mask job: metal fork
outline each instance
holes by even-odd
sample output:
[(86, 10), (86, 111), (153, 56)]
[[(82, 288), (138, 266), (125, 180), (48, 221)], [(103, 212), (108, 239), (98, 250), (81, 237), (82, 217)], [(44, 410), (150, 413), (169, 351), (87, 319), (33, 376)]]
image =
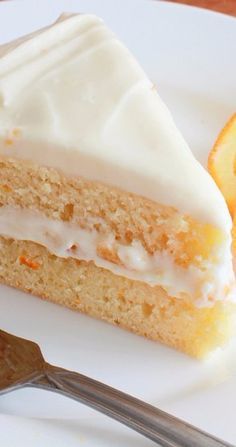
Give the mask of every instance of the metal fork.
[(210, 435), (158, 409), (131, 396), (81, 374), (50, 365), (44, 360), (39, 346), (35, 343), (4, 332), (0, 330), (0, 395), (24, 387), (36, 387), (59, 393), (74, 399), (99, 411), (133, 429), (163, 447), (233, 447), (233, 446)]

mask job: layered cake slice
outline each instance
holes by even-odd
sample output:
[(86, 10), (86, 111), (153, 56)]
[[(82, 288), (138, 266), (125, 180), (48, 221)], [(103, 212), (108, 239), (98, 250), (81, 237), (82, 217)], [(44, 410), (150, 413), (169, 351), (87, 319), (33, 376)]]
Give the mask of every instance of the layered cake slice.
[(234, 278), (231, 255), (231, 220), (224, 200), (211, 177), (196, 160), (175, 125), (169, 112), (136, 60), (97, 17), (88, 15), (65, 15), (59, 22), (32, 35), (1, 47), (0, 74), (0, 281), (52, 301), (106, 320), (199, 357), (226, 341), (232, 332), (235, 315), (234, 292)]

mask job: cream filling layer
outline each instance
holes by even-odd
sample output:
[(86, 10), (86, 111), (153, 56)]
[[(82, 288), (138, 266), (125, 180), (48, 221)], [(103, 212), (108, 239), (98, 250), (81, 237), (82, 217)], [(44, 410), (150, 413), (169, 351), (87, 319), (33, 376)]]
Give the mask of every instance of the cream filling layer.
[[(193, 265), (186, 269), (175, 264), (168, 251), (157, 252), (153, 255), (149, 255), (138, 240), (127, 246), (117, 242), (112, 234), (103, 235), (95, 230), (82, 229), (76, 224), (50, 219), (41, 213), (26, 209), (5, 206), (0, 208), (0, 235), (10, 238), (35, 242), (47, 248), (49, 252), (59, 257), (67, 258), (71, 257), (79, 260), (92, 261), (98, 266), (108, 270), (117, 275), (123, 276), (133, 280), (138, 280), (153, 286), (157, 285), (161, 286), (172, 296), (180, 298), (187, 294), (191, 296), (198, 306), (209, 306), (213, 301), (227, 298), (224, 290), (226, 285), (233, 283), (234, 278), (231, 259), (227, 255), (228, 251), (219, 254), (220, 261), (216, 266), (206, 261), (201, 270)], [(121, 265), (108, 261), (98, 255), (98, 250), (101, 246), (108, 250), (115, 250)]]

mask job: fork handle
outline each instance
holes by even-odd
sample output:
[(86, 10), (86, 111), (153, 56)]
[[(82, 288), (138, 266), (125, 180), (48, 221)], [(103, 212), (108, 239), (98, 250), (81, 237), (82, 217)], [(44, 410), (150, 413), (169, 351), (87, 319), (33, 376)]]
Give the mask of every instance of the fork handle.
[(37, 379), (29, 385), (57, 392), (66, 396), (74, 399), (116, 420), (133, 429), (156, 443), (162, 447), (233, 447), (233, 446), (212, 436), (177, 418), (142, 401), (95, 380), (78, 373), (72, 372), (46, 364), (45, 371), (45, 375)]

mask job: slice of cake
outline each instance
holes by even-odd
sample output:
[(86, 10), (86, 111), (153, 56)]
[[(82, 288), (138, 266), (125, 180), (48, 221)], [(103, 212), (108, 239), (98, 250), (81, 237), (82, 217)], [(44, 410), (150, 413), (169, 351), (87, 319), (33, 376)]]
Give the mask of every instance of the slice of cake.
[(0, 243), (1, 259), (0, 282), (25, 290), (41, 297), (111, 322), (199, 357), (226, 341), (232, 332), (236, 306), (233, 302), (234, 280), (231, 255), (231, 220), (224, 200), (211, 177), (195, 159), (175, 125), (168, 110), (161, 100), (152, 84), (131, 54), (104, 25), (98, 17), (87, 15), (66, 15), (56, 24), (1, 48), (0, 71)]

